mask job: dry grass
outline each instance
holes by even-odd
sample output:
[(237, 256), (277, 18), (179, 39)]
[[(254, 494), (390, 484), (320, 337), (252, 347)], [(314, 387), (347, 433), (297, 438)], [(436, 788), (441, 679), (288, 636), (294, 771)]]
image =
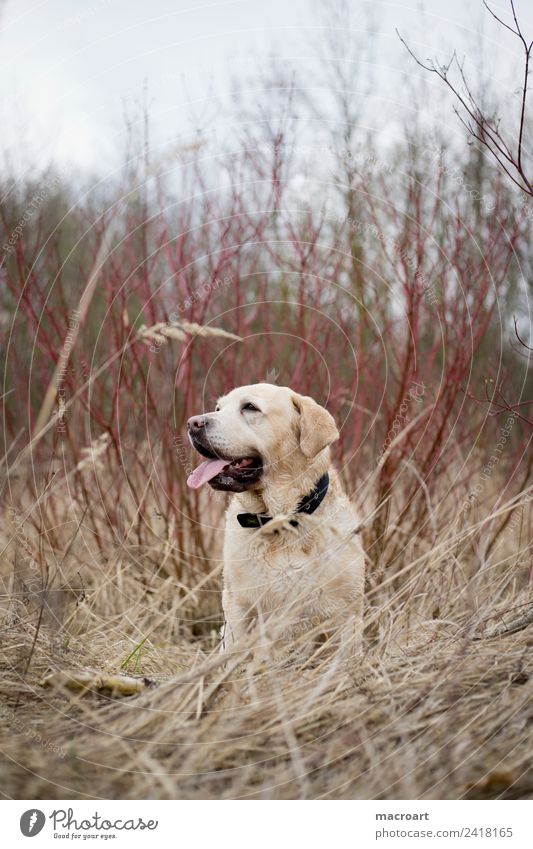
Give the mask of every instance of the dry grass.
[[(65, 505), (60, 564), (44, 590), (36, 589), (29, 549), (38, 550), (38, 541), (19, 528), (5, 539), (2, 659), (2, 789), (5, 796), (21, 798), (319, 798), (532, 798), (533, 690), (533, 627), (490, 638), (491, 629), (513, 621), (530, 609), (530, 490), (494, 518), (471, 510), (467, 519), (449, 520), (458, 496), (440, 503), (431, 541), (405, 540), (391, 518), (390, 549), (404, 552), (390, 571), (377, 568), (370, 549), (365, 659), (346, 663), (324, 655), (305, 660), (295, 652), (281, 655), (267, 649), (254, 658), (247, 652), (255, 637), (225, 667), (217, 650), (217, 629), (220, 623), (220, 566), (215, 548), (210, 564), (184, 566), (171, 541), (173, 528), (154, 533), (151, 544), (136, 534), (135, 522), (126, 522), (121, 545), (113, 541), (109, 529), (91, 526), (86, 515), (76, 524)], [(100, 686), (105, 677), (120, 674), (146, 679), (140, 693), (120, 699), (115, 689)], [(522, 516), (520, 530), (505, 530), (487, 557), (487, 545), (495, 526), (511, 509)], [(42, 685), (43, 677), (68, 670), (86, 689)], [(214, 500), (210, 508), (215, 525), (220, 519), (221, 500)], [(49, 563), (54, 552), (40, 551)], [(94, 687), (86, 682), (92, 670)]]

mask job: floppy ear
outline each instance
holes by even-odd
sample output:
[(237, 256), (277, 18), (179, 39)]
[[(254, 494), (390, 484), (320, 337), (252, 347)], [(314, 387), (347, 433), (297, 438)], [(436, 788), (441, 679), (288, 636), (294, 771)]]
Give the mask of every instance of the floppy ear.
[(338, 439), (339, 434), (333, 418), (329, 412), (310, 397), (296, 394), (292, 396), (292, 401), (299, 414), (300, 440), (300, 447), (304, 455), (310, 459), (314, 457), (322, 450)]

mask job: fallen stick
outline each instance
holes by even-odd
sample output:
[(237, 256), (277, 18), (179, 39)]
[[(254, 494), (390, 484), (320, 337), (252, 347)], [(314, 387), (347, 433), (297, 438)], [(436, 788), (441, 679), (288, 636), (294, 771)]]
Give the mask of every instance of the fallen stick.
[(75, 691), (92, 691), (109, 693), (113, 696), (130, 696), (141, 692), (147, 685), (151, 683), (148, 679), (117, 675), (100, 674), (89, 671), (66, 671), (62, 672), (55, 672), (47, 676), (40, 682), (43, 687), (61, 687)]
[(474, 636), (474, 640), (489, 639), (508, 634), (512, 634), (524, 629), (533, 623), (533, 604), (532, 606), (520, 616), (513, 619), (508, 622), (503, 621), (498, 625), (494, 627), (485, 633)]

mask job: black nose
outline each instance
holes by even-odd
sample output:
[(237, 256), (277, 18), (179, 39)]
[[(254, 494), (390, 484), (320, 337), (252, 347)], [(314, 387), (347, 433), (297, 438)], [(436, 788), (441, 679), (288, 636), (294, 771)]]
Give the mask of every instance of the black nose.
[(197, 415), (189, 418), (187, 425), (188, 431), (195, 431), (207, 427), (208, 422), (206, 417), (202, 415)]

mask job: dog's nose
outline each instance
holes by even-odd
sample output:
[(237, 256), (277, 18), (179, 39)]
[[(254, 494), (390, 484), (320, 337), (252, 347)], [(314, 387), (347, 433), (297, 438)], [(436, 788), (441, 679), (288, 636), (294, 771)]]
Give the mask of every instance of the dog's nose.
[(188, 431), (195, 431), (207, 427), (208, 421), (206, 416), (202, 415), (197, 415), (189, 418), (187, 425)]

